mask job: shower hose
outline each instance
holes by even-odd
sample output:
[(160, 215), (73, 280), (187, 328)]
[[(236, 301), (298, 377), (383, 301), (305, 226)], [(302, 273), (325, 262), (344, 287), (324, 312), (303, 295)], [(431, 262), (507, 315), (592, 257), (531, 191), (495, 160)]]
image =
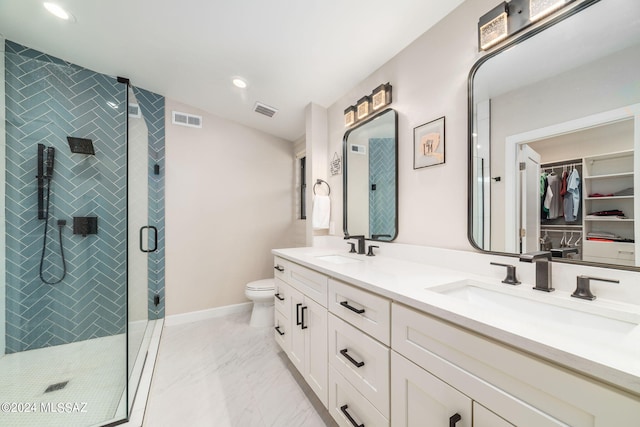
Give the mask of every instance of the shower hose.
[(51, 178), (47, 178), (47, 198), (45, 216), (45, 221), (43, 241), (43, 246), (40, 260), (39, 275), (43, 283), (53, 285), (60, 283), (66, 277), (66, 264), (62, 239), (62, 230), (66, 221), (58, 220), (60, 253), (61, 254), (63, 271), (62, 276), (58, 279), (49, 281), (44, 278), (43, 273), (43, 268), (47, 242), (47, 237), (49, 218), (50, 196)]

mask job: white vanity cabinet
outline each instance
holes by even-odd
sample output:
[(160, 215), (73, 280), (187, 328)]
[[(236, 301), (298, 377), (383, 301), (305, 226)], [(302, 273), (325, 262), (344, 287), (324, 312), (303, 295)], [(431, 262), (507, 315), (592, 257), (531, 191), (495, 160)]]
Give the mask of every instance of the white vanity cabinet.
[(329, 378), (329, 411), (339, 425), (346, 427), (363, 424), (367, 426), (389, 426), (390, 410), (389, 384), (390, 376), (390, 301), (385, 298), (333, 279), (329, 279), (329, 322), (328, 343), (330, 371)]
[[(461, 328), (410, 308), (394, 303), (392, 307), (392, 369), (391, 373), (392, 423), (394, 427), (407, 426), (414, 415), (412, 409), (422, 407), (447, 408), (438, 417), (443, 418), (448, 412), (468, 410), (473, 412), (473, 422), (469, 425), (469, 418), (462, 413), (461, 426), (506, 425), (545, 427), (550, 426), (600, 427), (637, 425), (640, 412), (640, 401), (610, 387)], [(466, 397), (468, 402), (463, 405), (452, 397), (458, 393)], [(500, 420), (500, 424), (494, 424), (491, 418)], [(477, 424), (475, 411), (476, 407), (479, 411)], [(416, 369), (424, 371), (420, 376)]]
[(276, 338), (291, 360), (340, 426), (393, 427), (426, 426), (484, 427), (590, 427), (639, 426), (640, 398), (589, 376), (584, 359), (575, 358), (575, 371), (567, 368), (572, 359), (560, 350), (550, 349), (547, 359), (523, 351), (531, 342), (516, 334), (509, 344), (474, 331), (468, 317), (450, 317), (444, 308), (441, 316), (436, 316), (427, 308), (419, 310), (421, 302), (400, 296), (402, 303), (392, 299), (393, 293), (378, 294), (361, 281), (350, 283), (341, 274), (340, 279), (331, 277), (331, 270), (324, 268), (319, 271), (276, 257), (276, 321), (284, 335), (275, 332)]
[[(276, 295), (275, 310), (275, 318), (276, 326), (286, 335), (280, 335), (279, 330), (275, 331), (276, 340), (280, 345), (322, 403), (326, 408), (328, 400), (327, 321), (327, 276), (315, 271), (280, 258), (276, 257), (274, 263), (275, 269), (276, 293), (280, 293), (281, 300)], [(289, 311), (282, 314), (281, 309)]]

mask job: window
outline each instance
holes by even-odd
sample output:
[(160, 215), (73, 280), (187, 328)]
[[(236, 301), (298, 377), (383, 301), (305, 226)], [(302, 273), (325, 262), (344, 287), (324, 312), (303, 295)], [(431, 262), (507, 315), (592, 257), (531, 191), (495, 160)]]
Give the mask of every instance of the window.
[(300, 187), (300, 219), (306, 219), (306, 196), (305, 198), (306, 190), (306, 157), (302, 157), (299, 159)]

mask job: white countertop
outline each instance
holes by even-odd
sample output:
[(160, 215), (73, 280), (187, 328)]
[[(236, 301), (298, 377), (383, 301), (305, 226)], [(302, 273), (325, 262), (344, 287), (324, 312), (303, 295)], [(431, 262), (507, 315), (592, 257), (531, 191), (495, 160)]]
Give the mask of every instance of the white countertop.
[[(570, 292), (559, 290), (549, 293), (532, 290), (531, 283), (514, 286), (503, 284), (498, 280), (426, 264), (382, 256), (369, 257), (330, 249), (306, 247), (272, 250), (274, 255), (319, 271), (333, 278), (344, 281), (447, 321), (568, 368), (640, 395), (640, 312), (640, 306), (605, 300), (585, 301), (570, 297)], [(567, 308), (578, 312), (593, 313), (619, 320), (624, 327), (619, 333), (603, 335), (589, 325), (569, 324), (545, 318), (537, 319), (493, 307), (483, 306), (433, 291), (433, 288), (460, 281), (472, 281), (483, 288), (541, 303)], [(356, 262), (339, 264), (318, 258), (327, 255), (338, 255), (359, 260)]]

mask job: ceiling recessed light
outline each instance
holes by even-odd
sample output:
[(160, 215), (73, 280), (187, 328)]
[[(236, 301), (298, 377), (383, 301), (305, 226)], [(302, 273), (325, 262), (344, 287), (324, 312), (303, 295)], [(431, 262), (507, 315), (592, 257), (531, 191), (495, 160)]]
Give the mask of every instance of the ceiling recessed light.
[(243, 79), (239, 78), (234, 78), (232, 81), (235, 86), (243, 89), (247, 87), (247, 84)]
[(71, 20), (74, 18), (71, 14), (55, 3), (54, 3), (47, 2), (43, 3), (44, 7), (52, 14), (57, 17), (64, 20)]

